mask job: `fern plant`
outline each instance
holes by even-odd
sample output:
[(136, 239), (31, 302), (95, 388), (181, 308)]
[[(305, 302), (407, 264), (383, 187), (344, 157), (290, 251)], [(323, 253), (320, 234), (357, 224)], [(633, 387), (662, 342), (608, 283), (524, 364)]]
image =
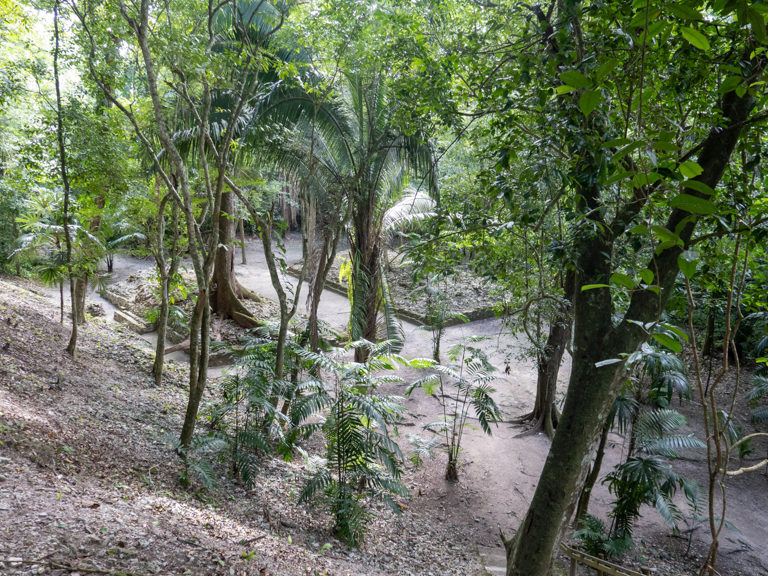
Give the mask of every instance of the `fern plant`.
[[(278, 409), (280, 400), (289, 400), (295, 392), (293, 383), (276, 379), (274, 370), (275, 342), (270, 337), (257, 335), (248, 340), (242, 350), (236, 350), (226, 345), (218, 345), (217, 348), (225, 348), (235, 359), (231, 375), (224, 380), (219, 390), (220, 396), (205, 408), (204, 414), (210, 425), (211, 431), (207, 437), (216, 438), (221, 457), (227, 457), (232, 465), (233, 472), (246, 484), (252, 484), (258, 468), (259, 456), (276, 450), (283, 455), (290, 455), (296, 435), (292, 433), (289, 418)], [(288, 354), (289, 359), (296, 354)]]
[(759, 398), (764, 396), (768, 396), (768, 375), (756, 375), (755, 374), (752, 387), (746, 395), (747, 400), (755, 406), (752, 412), (752, 417), (755, 422), (762, 422), (768, 419), (768, 406), (763, 406), (759, 407), (756, 405)]
[[(668, 407), (676, 394), (681, 400), (688, 397), (690, 387), (683, 362), (674, 355), (646, 345), (636, 355), (633, 374), (621, 394), (616, 400), (603, 432), (598, 454), (604, 449), (608, 431), (613, 427), (628, 440), (625, 460), (617, 465), (603, 480), (615, 498), (609, 515), (612, 521), (601, 544), (601, 552), (607, 555), (619, 555), (632, 547), (632, 530), (643, 506), (648, 505), (654, 507), (668, 525), (676, 531), (683, 514), (672, 499), (678, 490), (683, 490), (691, 508), (696, 512), (698, 505), (698, 486), (674, 473), (667, 459), (677, 458), (681, 450), (705, 447), (704, 443), (693, 435), (679, 432), (686, 423), (684, 415)], [(597, 474), (593, 472), (589, 477), (596, 480)], [(579, 510), (586, 511), (581, 501)]]
[(470, 337), (449, 349), (448, 356), (453, 364), (446, 366), (438, 364), (431, 360), (420, 360), (420, 366), (429, 368), (432, 372), (425, 377), (414, 382), (408, 389), (406, 395), (410, 394), (419, 386), (429, 395), (438, 397), (443, 409), (442, 419), (426, 425), (425, 429), (442, 436), (445, 442), (448, 459), (445, 478), (457, 482), (459, 457), (464, 430), (470, 426), (468, 420), (472, 409), (484, 433), (491, 435), (491, 425), (501, 420), (501, 412), (492, 397), (494, 390), (490, 383), (496, 378), (493, 374), (495, 369), (490, 363), (485, 353), (480, 349), (470, 345), (486, 339), (482, 337)]
[(574, 532), (573, 536), (581, 542), (581, 548), (588, 554), (595, 556), (617, 557), (632, 548), (632, 542), (624, 538), (611, 538), (605, 525), (602, 520), (590, 514), (586, 514), (579, 521), (580, 529)]
[(676, 432), (686, 423), (684, 416), (675, 410), (661, 408), (654, 410), (639, 410), (631, 431), (633, 439), (632, 445), (639, 453), (630, 452), (626, 460), (616, 466), (603, 480), (615, 498), (610, 515), (612, 522), (607, 541), (614, 542), (605, 550), (623, 551), (632, 548), (632, 530), (635, 522), (640, 516), (640, 510), (643, 505), (653, 506), (667, 524), (676, 532), (683, 515), (673, 499), (678, 490), (682, 489), (692, 510), (696, 511), (698, 506), (698, 485), (681, 477), (672, 470), (667, 458), (677, 458), (679, 450), (706, 447), (694, 434), (680, 434)]
[[(408, 491), (400, 480), (403, 457), (398, 445), (390, 438), (389, 429), (395, 426), (403, 410), (397, 398), (375, 394), (376, 388), (384, 382), (401, 382), (400, 378), (387, 373), (406, 361), (388, 351), (387, 345), (373, 345), (363, 340), (333, 354), (317, 354), (303, 350), (301, 357), (312, 362), (318, 369), (313, 372), (328, 374), (328, 380), (319, 379), (303, 383), (302, 393), (293, 404), (290, 415), (298, 433), (307, 435), (321, 428), (326, 440), (326, 455), (300, 495), (300, 502), (321, 500), (334, 518), (334, 531), (343, 540), (354, 546), (361, 544), (371, 512), (366, 504), (371, 500), (384, 501), (395, 513), (400, 511), (394, 497), (407, 497)], [(367, 349), (366, 362), (345, 362), (339, 356), (350, 348), (363, 346)]]

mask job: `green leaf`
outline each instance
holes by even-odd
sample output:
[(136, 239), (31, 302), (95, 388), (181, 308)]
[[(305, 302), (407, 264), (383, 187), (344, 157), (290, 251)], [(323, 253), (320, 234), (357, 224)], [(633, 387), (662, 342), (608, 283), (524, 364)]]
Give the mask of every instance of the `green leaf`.
[(693, 250), (686, 250), (678, 256), (678, 263), (680, 270), (687, 279), (692, 279), (695, 274), (698, 260), (700, 259), (700, 253)]
[(638, 140), (624, 146), (620, 149), (611, 157), (610, 161), (614, 163), (618, 161), (628, 154), (632, 153), (635, 150), (645, 145), (647, 143), (643, 140)]
[(667, 334), (663, 333), (652, 334), (652, 338), (660, 344), (676, 353), (680, 353), (682, 351), (682, 347), (681, 343), (671, 336)]
[(664, 151), (675, 152), (679, 150), (679, 146), (670, 141), (662, 140), (658, 140), (653, 143), (653, 148), (660, 151)]
[(678, 168), (679, 171), (685, 178), (690, 179), (694, 178), (702, 173), (703, 173), (703, 169), (698, 163), (691, 161), (686, 161), (681, 164)]
[(623, 137), (618, 139), (614, 139), (606, 141), (601, 145), (601, 148), (614, 148), (618, 146), (623, 146), (630, 143), (632, 141)]
[(761, 14), (751, 6), (747, 6), (747, 15), (753, 32), (758, 41), (765, 42), (766, 38), (766, 27), (765, 20), (762, 14)]
[(561, 95), (569, 93), (575, 91), (576, 89), (575, 87), (568, 85), (560, 85), (555, 88), (556, 94)]
[(582, 94), (579, 100), (579, 106), (584, 115), (588, 116), (595, 110), (602, 100), (602, 93), (598, 90), (589, 90)]
[(714, 190), (710, 187), (704, 183), (697, 180), (687, 180), (682, 183), (682, 187), (697, 191), (709, 195), (714, 195)]
[(582, 292), (589, 290), (600, 288), (609, 288), (611, 287), (607, 284), (587, 284), (589, 285), (584, 285), (580, 288)]
[(634, 289), (635, 286), (634, 281), (629, 275), (620, 273), (613, 273), (610, 278), (610, 283), (618, 285), (623, 286), (630, 290)]
[(671, 200), (670, 205), (674, 208), (683, 210), (693, 214), (706, 215), (710, 215), (715, 213), (718, 210), (712, 201), (687, 194), (680, 194)]
[(648, 173), (644, 173), (636, 174), (632, 180), (632, 184), (633, 188), (639, 188), (643, 186), (648, 186), (653, 184), (661, 178), (661, 175), (655, 172), (650, 172)]
[(666, 8), (671, 14), (682, 20), (688, 20), (699, 21), (703, 19), (700, 13), (695, 9), (678, 2), (671, 2)]
[(653, 231), (660, 240), (664, 243), (669, 243), (673, 245), (677, 244), (683, 247), (683, 243), (679, 236), (673, 232), (661, 226), (657, 225), (653, 225), (652, 228)]
[(727, 76), (721, 84), (719, 88), (719, 93), (723, 94), (727, 93), (737, 88), (741, 84), (742, 80), (742, 76)]
[(689, 342), (689, 338), (687, 333), (682, 329), (675, 325), (664, 322), (665, 323), (661, 323), (661, 327), (670, 331), (679, 337), (683, 342)]
[(689, 27), (682, 27), (681, 30), (683, 36), (690, 44), (699, 49), (705, 51), (710, 50), (710, 43), (705, 35), (696, 29)]
[(610, 58), (602, 64), (598, 69), (596, 75), (597, 80), (600, 81), (613, 71), (619, 64), (619, 60), (615, 58)]
[(564, 84), (578, 88), (592, 88), (592, 83), (589, 78), (588, 78), (581, 73), (575, 70), (569, 70), (560, 74), (560, 79)]
[(607, 179), (604, 183), (607, 187), (615, 183), (634, 176), (634, 171), (624, 171), (619, 173), (615, 174)]
[(651, 285), (654, 279), (654, 272), (648, 269), (641, 269), (638, 273), (645, 284)]

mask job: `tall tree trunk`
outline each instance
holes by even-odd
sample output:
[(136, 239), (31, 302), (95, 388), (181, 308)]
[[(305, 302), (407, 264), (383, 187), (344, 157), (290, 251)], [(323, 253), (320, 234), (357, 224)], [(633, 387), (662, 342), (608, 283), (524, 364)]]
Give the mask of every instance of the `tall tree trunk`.
[(564, 300), (559, 307), (556, 315), (550, 325), (547, 339), (543, 350), (540, 354), (537, 366), (537, 393), (533, 411), (522, 419), (532, 421), (533, 425), (529, 433), (544, 431), (551, 440), (554, 436), (559, 416), (555, 405), (556, 399), (557, 381), (563, 356), (571, 337), (572, 325), (572, 303), (574, 296), (575, 274), (574, 270), (567, 270), (564, 282)]
[[(275, 207), (273, 205), (266, 217), (260, 217), (255, 208), (245, 195), (230, 179), (226, 178), (227, 183), (248, 211), (258, 228), (272, 285), (278, 297), (280, 312), (280, 319), (275, 364), (275, 379), (282, 379), (284, 371), (285, 351), (289, 322), (295, 314), (307, 266), (306, 247), (306, 239), (303, 247), (304, 261), (290, 306), (288, 302), (288, 295), (281, 281), (273, 248), (272, 239), (273, 224), (272, 215)], [(275, 398), (273, 406), (278, 402)]]
[(714, 339), (716, 315), (715, 314), (716, 308), (714, 304), (710, 304), (707, 313), (707, 324), (705, 338), (702, 350), (702, 355), (707, 356), (712, 356), (714, 348)]
[[(353, 341), (364, 339), (375, 343), (377, 339), (377, 320), (380, 303), (380, 248), (378, 236), (374, 233), (373, 214), (373, 207), (366, 201), (353, 218), (354, 227), (353, 236), (350, 240), (350, 252), (352, 264), (352, 297), (350, 319), (350, 336)], [(355, 353), (355, 362), (365, 362), (369, 352), (364, 348), (356, 348)]]
[[(611, 271), (611, 257), (615, 240), (611, 233), (622, 233), (626, 223), (621, 222), (606, 228), (599, 211), (600, 189), (591, 188), (578, 191), (585, 205), (585, 218), (592, 220), (597, 232), (582, 232), (575, 245), (577, 257), (577, 278), (574, 302), (574, 352), (573, 365), (565, 406), (536, 490), (526, 515), (514, 538), (505, 542), (508, 576), (547, 576), (558, 545), (582, 488), (597, 446), (600, 433), (621, 384), (625, 361), (621, 355), (633, 352), (648, 336), (637, 324), (656, 321), (665, 307), (679, 270), (677, 260), (683, 249), (676, 245), (662, 251), (646, 266), (656, 272), (659, 291), (641, 290), (634, 292), (623, 321), (614, 327), (612, 319), (612, 300), (609, 288), (596, 288), (582, 291), (581, 287), (590, 284), (608, 284)], [(704, 171), (695, 179), (715, 190), (734, 150), (753, 104), (752, 96), (730, 92), (722, 97), (723, 124), (712, 129), (701, 147), (698, 163)], [(698, 219), (685, 210), (673, 209), (665, 228), (677, 232), (683, 246), (688, 246)], [(588, 176), (585, 182), (597, 171), (587, 155), (579, 172)], [(612, 364), (600, 364), (605, 360), (615, 360)]]
[(196, 304), (190, 322), (190, 364), (189, 395), (180, 440), (182, 449), (188, 448), (191, 443), (197, 419), (199, 408), (206, 385), (210, 342), (210, 307), (208, 303), (208, 294), (204, 291), (199, 291)]
[(217, 249), (212, 284), (212, 303), (213, 310), (221, 318), (230, 318), (243, 328), (254, 328), (261, 324), (254, 318), (241, 300), (245, 295), (246, 291), (241, 287), (235, 275), (234, 266), (234, 255), (235, 221), (232, 215), (234, 207), (233, 194), (226, 190), (222, 195), (222, 206), (219, 218), (220, 241)]
[(157, 338), (155, 356), (152, 371), (156, 387), (161, 386), (164, 367), (165, 350), (169, 308), (169, 299), (170, 283), (177, 271), (180, 261), (180, 256), (178, 248), (179, 240), (179, 209), (177, 204), (173, 201), (172, 212), (172, 218), (173, 240), (170, 252), (171, 260), (170, 267), (167, 266), (164, 250), (165, 226), (165, 207), (170, 198), (170, 193), (160, 200), (159, 187), (159, 179), (156, 179), (156, 196), (159, 207), (156, 222), (156, 236), (155, 259), (158, 271), (161, 296), (161, 302), (159, 314), (157, 320)]
[(56, 98), (57, 138), (59, 151), (60, 169), (64, 192), (64, 229), (66, 248), (66, 263), (68, 272), (70, 288), (70, 296), (72, 311), (72, 331), (66, 350), (74, 359), (76, 352), (78, 334), (78, 302), (75, 291), (75, 277), (72, 259), (72, 242), (69, 225), (70, 190), (67, 166), (67, 159), (64, 141), (64, 130), (61, 97), (59, 67), (59, 17), (60, 1), (56, 0), (54, 4), (54, 37), (55, 41), (53, 62)]
[(310, 347), (313, 352), (319, 351), (319, 320), (318, 315), (320, 299), (325, 286), (325, 282), (335, 260), (342, 227), (338, 226), (324, 237), (316, 262), (316, 268), (310, 283), (308, 299), (309, 310), (308, 325)]
[(581, 491), (578, 502), (574, 521), (574, 525), (577, 526), (582, 518), (587, 514), (592, 491), (599, 476), (603, 460), (608, 437), (612, 424), (613, 418), (609, 416), (604, 425), (596, 453), (596, 455)]
[(156, 324), (156, 332), (157, 340), (155, 350), (155, 357), (153, 363), (152, 372), (155, 386), (160, 387), (162, 384), (162, 379), (164, 368), (165, 350), (166, 344), (167, 324), (169, 308), (169, 279), (166, 271), (159, 269), (160, 275), (159, 281), (161, 294), (161, 302)]
[[(89, 276), (86, 272), (77, 277), (75, 291), (78, 303), (77, 308), (77, 323), (80, 325), (85, 324), (86, 320), (85, 312), (87, 300)], [(100, 194), (94, 198), (94, 205), (98, 212), (89, 220), (89, 233), (95, 237), (99, 232), (102, 220), (102, 212), (106, 204), (104, 194)]]

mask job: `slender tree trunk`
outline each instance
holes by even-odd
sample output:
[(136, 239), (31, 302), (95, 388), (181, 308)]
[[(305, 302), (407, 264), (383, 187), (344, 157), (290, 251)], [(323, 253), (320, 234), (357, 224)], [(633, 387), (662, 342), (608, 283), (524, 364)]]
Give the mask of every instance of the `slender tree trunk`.
[(208, 303), (208, 295), (206, 291), (199, 291), (198, 298), (190, 323), (190, 364), (189, 395), (180, 440), (181, 446), (185, 449), (190, 446), (194, 432), (200, 404), (206, 386), (210, 340), (210, 307)]
[(317, 352), (319, 349), (319, 329), (318, 316), (319, 304), (325, 281), (330, 261), (327, 256), (328, 246), (328, 242), (325, 238), (316, 259), (315, 273), (310, 283), (308, 294), (309, 315), (308, 318), (308, 327), (310, 347), (312, 351)]
[(64, 323), (64, 285), (63, 281), (59, 281), (59, 286), (60, 308), (60, 324), (63, 325)]
[(246, 246), (246, 240), (244, 226), (244, 218), (239, 218), (239, 227), (241, 250), (241, 265), (247, 265)]
[(587, 476), (579, 497), (574, 523), (577, 527), (580, 521), (587, 513), (592, 492), (600, 473), (608, 437), (611, 427), (613, 418), (609, 417), (604, 424), (594, 461)]
[[(285, 350), (289, 323), (296, 309), (295, 304), (290, 310), (288, 304), (288, 298), (279, 276), (272, 244), (272, 220), (261, 219), (256, 222), (259, 228), (262, 245), (272, 284), (277, 293), (280, 313), (280, 320), (276, 345), (275, 370), (275, 379), (279, 380), (283, 377), (285, 361)], [(298, 283), (297, 292), (294, 296), (294, 302), (298, 298), (301, 282)], [(253, 217), (258, 217), (254, 212)]]
[[(168, 270), (164, 252), (164, 238), (165, 234), (164, 215), (164, 207), (170, 196), (170, 192), (160, 203), (157, 221), (157, 245), (156, 262), (160, 278), (161, 300), (160, 312), (157, 321), (157, 338), (155, 356), (152, 370), (156, 387), (161, 386), (164, 367), (165, 350), (169, 308), (169, 293), (171, 280), (176, 273), (180, 262), (180, 256), (178, 248), (179, 238), (179, 211), (177, 203), (173, 203), (172, 214), (173, 240), (171, 250), (171, 264)], [(159, 199), (159, 189), (157, 195)]]
[(227, 183), (249, 212), (258, 228), (272, 285), (277, 293), (280, 310), (280, 326), (278, 336), (275, 364), (275, 379), (282, 379), (284, 370), (285, 356), (285, 349), (289, 323), (296, 311), (307, 266), (306, 243), (303, 248), (305, 257), (290, 307), (288, 303), (288, 296), (280, 278), (272, 245), (272, 213), (274, 205), (265, 219), (260, 217), (253, 205), (239, 188), (234, 185), (228, 178)]
[(66, 261), (70, 286), (70, 295), (72, 311), (72, 331), (66, 350), (74, 358), (76, 354), (78, 331), (78, 302), (75, 291), (75, 278), (72, 260), (72, 242), (69, 225), (70, 190), (67, 166), (67, 159), (64, 141), (64, 130), (61, 97), (59, 69), (59, 17), (60, 1), (56, 0), (54, 4), (54, 35), (55, 39), (54, 54), (54, 74), (56, 98), (57, 138), (59, 150), (60, 168), (64, 192), (64, 229), (66, 248)]
[(715, 314), (716, 307), (712, 303), (707, 310), (707, 325), (704, 343), (702, 350), (702, 355), (707, 356), (712, 356), (714, 348)]
[[(77, 311), (77, 323), (81, 325), (86, 323), (85, 311), (87, 303), (89, 276), (86, 272), (77, 277), (75, 291), (78, 302)], [(94, 200), (94, 207), (100, 211), (90, 219), (89, 226), (89, 231), (91, 235), (96, 236), (99, 232), (102, 220), (101, 211), (104, 209), (106, 202), (104, 195), (100, 194)]]
[(166, 340), (168, 313), (169, 309), (168, 294), (169, 291), (168, 286), (169, 282), (167, 272), (159, 270), (160, 274), (161, 305), (156, 324), (157, 328), (157, 339), (154, 360), (152, 370), (155, 386), (160, 387), (162, 384), (162, 379), (164, 368), (164, 363)]
[(533, 412), (523, 419), (533, 421), (533, 426), (528, 433), (534, 433), (541, 430), (545, 432), (550, 439), (554, 437), (559, 415), (555, 404), (556, 400), (557, 381), (563, 356), (571, 337), (572, 325), (572, 303), (574, 295), (575, 272), (568, 269), (564, 282), (564, 301), (559, 308), (558, 312), (550, 325), (547, 340), (540, 356), (537, 368), (537, 394)]
[(341, 236), (341, 228), (340, 226), (330, 233), (330, 237), (325, 237), (317, 261), (317, 267), (310, 283), (309, 294), (309, 311), (308, 326), (310, 346), (311, 350), (315, 352), (319, 351), (319, 326), (318, 311), (320, 301), (327, 277), (336, 258), (338, 243)]
[(75, 278), (75, 295), (77, 302), (77, 307), (76, 320), (79, 325), (85, 324), (86, 320), (85, 315), (85, 309), (87, 297), (88, 283), (88, 275), (83, 275)]

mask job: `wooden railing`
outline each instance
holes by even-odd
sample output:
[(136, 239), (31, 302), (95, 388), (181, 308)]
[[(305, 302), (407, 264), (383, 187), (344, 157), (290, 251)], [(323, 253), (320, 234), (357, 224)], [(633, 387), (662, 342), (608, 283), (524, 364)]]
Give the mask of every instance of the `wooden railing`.
[(604, 559), (587, 554), (564, 544), (561, 544), (561, 549), (571, 560), (569, 576), (575, 576), (577, 564), (582, 564), (594, 568), (597, 572), (597, 576), (646, 576), (652, 572), (648, 569), (641, 569), (642, 572), (620, 566)]

